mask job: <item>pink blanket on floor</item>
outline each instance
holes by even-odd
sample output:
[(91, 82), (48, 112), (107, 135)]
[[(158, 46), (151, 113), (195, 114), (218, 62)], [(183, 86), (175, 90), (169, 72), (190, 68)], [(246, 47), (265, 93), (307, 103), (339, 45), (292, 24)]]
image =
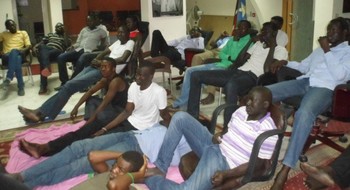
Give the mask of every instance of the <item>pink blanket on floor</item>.
[[(45, 143), (49, 141), (57, 138), (69, 132), (75, 131), (84, 125), (85, 121), (80, 122), (75, 124), (64, 124), (61, 126), (57, 126), (53, 125), (48, 128), (44, 129), (36, 129), (32, 128), (17, 134), (15, 139), (11, 145), (11, 148), (9, 154), (10, 158), (8, 163), (5, 169), (10, 173), (17, 173), (22, 171), (47, 159), (43, 157), (39, 159), (35, 159), (24, 153), (19, 149), (19, 145), (18, 140), (23, 138), (28, 141), (36, 143)], [(88, 175), (84, 174), (51, 186), (41, 186), (34, 189), (39, 190), (67, 190), (76, 185), (86, 180)], [(184, 182), (179, 172), (178, 167), (170, 167), (167, 174), (167, 178), (179, 183)], [(134, 184), (139, 189), (149, 189), (143, 184)], [(149, 167), (154, 167), (151, 163)]]

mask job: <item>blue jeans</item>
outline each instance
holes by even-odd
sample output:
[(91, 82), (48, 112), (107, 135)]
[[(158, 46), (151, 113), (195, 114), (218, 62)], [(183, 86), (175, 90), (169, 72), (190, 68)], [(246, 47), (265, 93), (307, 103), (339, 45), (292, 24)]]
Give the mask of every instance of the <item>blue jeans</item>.
[(83, 48), (82, 50), (81, 50), (77, 52), (75, 50), (63, 53), (58, 56), (57, 59), (59, 74), (59, 78), (62, 84), (65, 84), (69, 79), (66, 64), (68, 62), (76, 62), (79, 58), (84, 52)]
[[(133, 150), (142, 153), (137, 140), (132, 132), (125, 132), (123, 133), (116, 133), (100, 136), (95, 138), (78, 141), (74, 142), (74, 143), (53, 156), (42, 162), (28, 169), (23, 171), (21, 174), (23, 178), (26, 185), (31, 188), (41, 185), (50, 185), (58, 183), (68, 179), (82, 174), (86, 174), (94, 171), (90, 164), (87, 157), (88, 153), (93, 150), (105, 150), (123, 152)], [(108, 162), (110, 166), (116, 161), (112, 160)]]
[(9, 53), (5, 54), (2, 56), (3, 64), (6, 65), (7, 63), (8, 69), (6, 79), (12, 81), (14, 77), (14, 73), (16, 77), (18, 84), (18, 89), (22, 89), (24, 88), (24, 84), (22, 72), (22, 55), (20, 51), (16, 49), (12, 49)]
[(294, 116), (293, 130), (283, 162), (284, 165), (294, 168), (298, 161), (299, 157), (302, 152), (305, 143), (312, 129), (314, 121), (318, 115), (325, 111), (331, 106), (333, 91), (326, 88), (310, 87), (309, 84), (309, 78), (305, 78), (303, 79), (286, 81), (267, 86), (271, 90), (273, 97), (273, 101), (275, 102), (283, 100), (289, 97), (298, 96), (303, 96), (300, 106)]
[(92, 52), (90, 53), (83, 53), (79, 58), (74, 64), (74, 71), (71, 77), (71, 79), (72, 79), (78, 75), (85, 67), (89, 66), (92, 60), (97, 57), (97, 55), (101, 52)]
[(100, 70), (90, 66), (88, 67), (87, 67), (81, 72), (73, 79), (69, 81), (61, 87), (61, 89), (53, 96), (43, 103), (39, 110), (44, 117), (48, 116), (52, 120), (56, 118), (56, 117), (63, 108), (71, 96), (75, 93), (82, 90), (99, 81), (102, 77)]
[(217, 70), (223, 70), (224, 68), (217, 67), (215, 63), (211, 63), (213, 64), (207, 64), (191, 67), (189, 67), (186, 71), (183, 82), (181, 91), (181, 95), (173, 102), (173, 106), (174, 108), (179, 107), (187, 106), (187, 105), (189, 98), (189, 94), (191, 86), (190, 82), (191, 78), (193, 72), (198, 71)]
[(189, 179), (181, 184), (178, 184), (161, 176), (154, 176), (146, 178), (145, 184), (152, 190), (174, 190), (176, 189), (181, 190), (188, 189), (199, 190), (211, 189), (212, 187), (211, 178), (216, 171), (229, 169), (226, 159), (221, 153), (219, 145), (212, 143), (212, 134), (195, 119), (185, 112), (178, 112), (173, 116), (168, 128), (158, 155), (158, 159), (154, 163), (162, 172), (166, 173), (172, 159), (174, 151), (179, 143), (182, 136), (184, 136), (191, 148), (198, 156), (200, 160), (194, 172)]
[[(39, 55), (38, 60), (40, 64), (40, 71), (42, 71), (44, 69), (49, 67), (51, 62), (52, 61), (56, 59), (62, 52), (63, 51), (52, 47), (50, 47), (44, 44), (43, 44), (38, 47), (39, 52)], [(48, 87), (47, 86), (47, 77), (40, 75), (40, 86), (44, 88)]]

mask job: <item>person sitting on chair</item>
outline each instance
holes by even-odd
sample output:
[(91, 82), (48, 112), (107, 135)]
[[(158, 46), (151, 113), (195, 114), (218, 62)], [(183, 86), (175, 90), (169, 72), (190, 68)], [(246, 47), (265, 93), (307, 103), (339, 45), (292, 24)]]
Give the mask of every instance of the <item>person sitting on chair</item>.
[(50, 33), (42, 39), (42, 41), (35, 45), (33, 48), (38, 58), (38, 60), (40, 64), (40, 86), (39, 95), (42, 95), (47, 93), (47, 77), (51, 75), (50, 66), (50, 61), (54, 60), (70, 46), (71, 42), (71, 41), (67, 36), (65, 33), (64, 26), (62, 23), (57, 23), (55, 27), (55, 33)]
[(101, 72), (99, 68), (102, 58), (109, 54), (109, 58), (110, 57), (116, 60), (117, 64), (116, 69), (118, 75), (125, 66), (127, 61), (130, 59), (130, 55), (132, 54), (134, 45), (134, 41), (129, 39), (129, 32), (126, 26), (124, 24), (118, 28), (118, 40), (95, 58), (92, 65), (86, 68), (73, 79), (67, 82), (55, 95), (51, 97), (47, 100), (38, 108), (34, 110), (19, 106), (19, 110), (22, 114), (25, 121), (27, 122), (36, 123), (45, 120), (45, 116), (49, 119), (54, 120), (68, 101), (71, 96), (75, 93), (81, 90), (85, 89), (89, 86), (99, 81), (102, 77)]
[(290, 169), (295, 167), (298, 161), (299, 157), (302, 153), (304, 145), (312, 129), (313, 124), (317, 116), (325, 111), (331, 106), (332, 102), (333, 90), (337, 85), (346, 83), (350, 78), (350, 47), (347, 41), (348, 29), (348, 25), (344, 18), (339, 17), (330, 21), (327, 27), (327, 36), (322, 36), (318, 39), (320, 47), (316, 49), (306, 58), (299, 63), (294, 61), (279, 61), (272, 64), (270, 69), (273, 73), (280, 69), (283, 65), (300, 71), (303, 75), (294, 80), (285, 81), (267, 86), (271, 91), (273, 95), (273, 101), (277, 102), (293, 96), (303, 96), (300, 105), (297, 111), (294, 115), (293, 130), (283, 162), (283, 166), (278, 174), (272, 187), (273, 190), (282, 190), (284, 185), (287, 180)]
[(181, 108), (187, 105), (189, 97), (189, 92), (191, 87), (190, 83), (191, 77), (193, 72), (199, 71), (216, 70), (223, 70), (228, 68), (233, 65), (239, 54), (250, 41), (251, 38), (249, 33), (251, 28), (251, 23), (246, 20), (241, 20), (236, 31), (235, 37), (230, 39), (225, 47), (220, 51), (219, 56), (221, 60), (220, 62), (191, 67), (187, 69), (185, 74), (180, 96), (173, 102), (172, 107), (176, 109)]
[(281, 29), (283, 25), (284, 20), (283, 19), (281, 16), (275, 16), (271, 17), (270, 23), (271, 22), (272, 22), (276, 24), (278, 28), (278, 32), (276, 37), (276, 41), (278, 45), (285, 47), (288, 43), (288, 35), (283, 31)]
[(28, 35), (26, 31), (18, 30), (15, 21), (9, 19), (5, 21), (5, 24), (7, 31), (0, 33), (0, 42), (2, 42), (3, 49), (1, 53), (2, 63), (3, 64), (8, 66), (8, 70), (6, 75), (6, 79), (4, 79), (2, 85), (1, 83), (1, 87), (6, 95), (10, 83), (14, 77), (14, 72), (18, 83), (17, 85), (18, 87), (18, 96), (24, 96), (25, 94), (24, 87), (24, 83), (22, 73), (22, 63), (25, 56), (31, 48), (31, 43)]
[[(158, 154), (158, 158), (154, 163), (157, 168), (150, 168), (146, 171), (145, 180), (146, 185), (152, 190), (177, 189), (193, 189), (208, 190), (223, 185), (224, 180), (234, 177), (239, 178), (243, 176), (246, 171), (254, 141), (259, 135), (265, 131), (276, 129), (276, 126), (268, 111), (271, 104), (272, 94), (267, 88), (259, 86), (252, 89), (247, 96), (247, 105), (239, 108), (234, 112), (228, 125), (228, 130), (223, 133), (212, 134), (194, 118), (185, 112), (178, 112), (174, 114), (164, 138), (163, 143)], [(175, 149), (180, 141), (183, 135), (191, 148), (200, 159), (198, 164), (189, 179), (180, 184), (170, 181), (164, 177), (167, 171)], [(258, 162), (258, 168), (263, 163), (263, 159), (270, 159), (277, 141), (277, 136), (273, 136), (266, 139), (260, 150)], [(231, 183), (230, 190), (236, 186)]]
[(180, 65), (176, 63), (180, 60), (185, 60), (185, 55), (184, 50), (187, 48), (191, 48), (204, 49), (204, 39), (202, 36), (201, 38), (200, 29), (197, 27), (190, 29), (190, 35), (185, 36), (181, 38), (173, 40), (167, 42), (164, 38), (162, 34), (159, 30), (154, 30), (152, 35), (151, 52), (151, 57), (154, 57), (162, 55), (170, 59), (172, 65), (176, 67), (181, 71), (185, 70), (185, 65)]
[(326, 166), (321, 166), (315, 167), (310, 165), (305, 162), (301, 162), (300, 165), (301, 168), (308, 176), (304, 184), (310, 189), (314, 190), (319, 189), (325, 189), (323, 188), (334, 186), (335, 184), (340, 185), (341, 189), (350, 188), (350, 144), (336, 159)]

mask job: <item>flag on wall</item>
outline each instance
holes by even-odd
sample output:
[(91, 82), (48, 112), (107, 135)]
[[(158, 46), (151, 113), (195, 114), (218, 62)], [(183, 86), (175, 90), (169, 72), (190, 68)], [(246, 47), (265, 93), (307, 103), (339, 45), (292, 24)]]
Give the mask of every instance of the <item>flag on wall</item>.
[(246, 12), (246, 0), (237, 0), (235, 13), (233, 22), (232, 35), (235, 28), (236, 28), (238, 23), (242, 20), (246, 20), (247, 19)]

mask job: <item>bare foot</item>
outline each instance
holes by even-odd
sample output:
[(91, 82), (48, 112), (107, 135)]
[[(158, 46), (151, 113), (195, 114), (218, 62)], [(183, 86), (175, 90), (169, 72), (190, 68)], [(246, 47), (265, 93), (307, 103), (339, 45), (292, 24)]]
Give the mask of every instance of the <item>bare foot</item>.
[(40, 121), (41, 120), (38, 112), (34, 110), (28, 109), (24, 107), (20, 106), (18, 106), (18, 109), (23, 116), (24, 120), (27, 121), (33, 122), (35, 123)]
[(42, 153), (43, 150), (45, 145), (38, 144), (34, 143), (27, 142), (26, 140), (22, 139), (20, 139), (19, 144), (21, 150), (27, 154), (37, 159), (41, 157)]
[(308, 175), (306, 179), (305, 179), (303, 183), (306, 188), (310, 190), (318, 190), (327, 188), (327, 186), (322, 184), (313, 178), (312, 178), (309, 176)]
[(145, 177), (150, 177), (156, 175), (160, 175), (164, 177), (165, 177), (165, 174), (160, 170), (156, 167), (154, 168), (148, 168), (145, 174)]
[(205, 105), (212, 104), (214, 102), (215, 96), (213, 94), (209, 93), (207, 97), (201, 100), (200, 101), (201, 104)]
[(335, 184), (333, 179), (332, 178), (323, 168), (312, 166), (306, 163), (300, 163), (300, 166), (303, 171), (310, 177), (314, 179), (320, 183), (327, 186), (332, 186)]
[(277, 175), (275, 179), (274, 183), (271, 188), (270, 190), (282, 190), (285, 188), (283, 188), (286, 181), (287, 181), (288, 175), (290, 168), (284, 165), (283, 165), (282, 169), (280, 171)]

